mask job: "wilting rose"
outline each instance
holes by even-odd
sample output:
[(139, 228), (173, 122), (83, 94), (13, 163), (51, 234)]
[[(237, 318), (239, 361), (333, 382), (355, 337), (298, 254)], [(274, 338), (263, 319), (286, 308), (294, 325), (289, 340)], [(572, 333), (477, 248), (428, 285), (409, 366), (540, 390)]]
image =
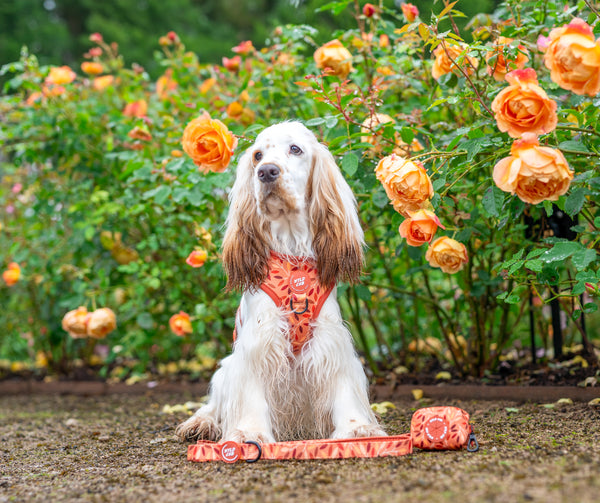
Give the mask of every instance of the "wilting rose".
[(446, 50), (442, 44), (438, 45), (433, 52), (435, 58), (432, 70), (432, 75), (437, 81), (442, 75), (453, 72), (458, 74), (459, 72), (455, 64), (459, 59), (463, 59), (459, 64), (462, 69), (469, 75), (473, 73), (479, 62), (476, 58), (468, 56), (461, 58), (461, 54), (469, 49), (467, 45), (462, 44), (445, 44)]
[(12, 286), (18, 282), (20, 278), (21, 274), (21, 270), (19, 265), (15, 262), (11, 262), (3, 273), (2, 276), (7, 286)]
[(144, 117), (147, 112), (148, 106), (146, 101), (142, 99), (143, 100), (138, 100), (133, 102), (127, 103), (123, 111), (123, 115), (130, 117)]
[(165, 74), (158, 78), (156, 85), (156, 93), (161, 99), (165, 99), (168, 95), (170, 93), (176, 89), (178, 85), (172, 76), (172, 69), (168, 69)]
[(169, 326), (172, 332), (179, 336), (184, 336), (193, 332), (190, 317), (186, 312), (180, 311), (179, 313), (172, 316), (169, 321)]
[(547, 133), (553, 131), (557, 126), (556, 102), (548, 97), (546, 93), (538, 84), (536, 73), (532, 68), (511, 71), (506, 76), (506, 80), (510, 85), (502, 90), (493, 101), (492, 107), (498, 127), (501, 131), (506, 132), (513, 138), (518, 138), (524, 133), (529, 132), (539, 134)]
[(63, 330), (67, 331), (72, 338), (85, 338), (87, 335), (87, 329), (90, 316), (86, 307), (81, 306), (74, 310), (70, 311), (65, 314), (62, 320), (62, 326)]
[(555, 201), (568, 190), (573, 174), (560, 150), (548, 147), (540, 146), (537, 137), (530, 133), (525, 133), (521, 139), (514, 142), (511, 149), (511, 155), (499, 161), (495, 166), (493, 172), (493, 180), (501, 190), (515, 194), (526, 203), (537, 204), (545, 200)]
[(240, 55), (245, 56), (255, 51), (255, 49), (251, 41), (247, 40), (248, 41), (243, 41), (239, 44), (231, 49), (233, 52)]
[(97, 77), (93, 80), (92, 85), (94, 89), (98, 91), (102, 91), (110, 86), (114, 83), (114, 76), (110, 75), (104, 75), (106, 76)]
[(203, 266), (206, 261), (208, 256), (206, 250), (193, 250), (186, 259), (186, 263), (192, 267), (197, 268)]
[(191, 121), (185, 128), (182, 139), (182, 145), (183, 149), (192, 159), (197, 166), (205, 173), (209, 171), (220, 172), (224, 171), (228, 165), (237, 143), (237, 139), (220, 120), (211, 119), (208, 113), (204, 112), (201, 116)]
[(406, 217), (410, 216), (410, 212), (419, 210), (427, 206), (429, 200), (433, 195), (433, 189), (431, 181), (424, 168), (419, 162), (412, 162), (405, 158), (393, 154), (380, 160), (375, 171), (376, 177), (382, 184), (395, 209)]
[(419, 15), (419, 11), (417, 7), (414, 5), (410, 3), (404, 3), (400, 5), (404, 16), (407, 21), (412, 23)]
[(468, 254), (465, 246), (454, 239), (444, 236), (435, 240), (429, 247), (425, 255), (426, 259), (432, 267), (440, 268), (443, 272), (452, 274), (461, 270), (468, 261)]
[(152, 135), (145, 126), (136, 126), (131, 130), (129, 131), (128, 136), (135, 140), (148, 141), (152, 141)]
[(494, 46), (494, 51), (488, 52), (486, 56), (486, 62), (488, 63), (487, 70), (488, 74), (493, 76), (496, 81), (503, 81), (506, 75), (510, 70), (523, 68), (529, 60), (528, 56), (525, 54), (526, 50), (524, 46), (519, 45), (517, 54), (515, 58), (506, 60), (505, 49), (514, 40), (510, 38), (500, 36), (495, 42)]
[(63, 66), (61, 67), (52, 67), (48, 75), (45, 80), (46, 84), (60, 85), (65, 84), (71, 83), (76, 77), (76, 73), (68, 66)]
[(116, 328), (116, 317), (113, 311), (108, 308), (100, 308), (91, 313), (87, 325), (87, 335), (93, 338), (100, 339), (105, 337)]
[(81, 64), (81, 68), (83, 72), (89, 75), (99, 75), (104, 72), (103, 71), (103, 67), (101, 63), (95, 62), (86, 61)]
[(431, 241), (438, 227), (443, 227), (435, 213), (429, 210), (419, 210), (410, 214), (410, 217), (406, 218), (399, 227), (400, 236), (406, 239), (408, 245), (417, 247), (422, 245)]
[(352, 70), (352, 55), (343, 45), (339, 40), (335, 39), (335, 40), (330, 41), (317, 49), (314, 54), (314, 59), (318, 68), (325, 70), (328, 69), (328, 74), (340, 77), (341, 79), (345, 79)]
[(549, 44), (546, 50), (544, 62), (551, 73), (551, 79), (562, 88), (579, 95), (595, 96), (600, 90), (600, 42), (595, 40), (592, 28), (581, 19), (575, 18), (570, 24), (551, 30), (549, 37)]

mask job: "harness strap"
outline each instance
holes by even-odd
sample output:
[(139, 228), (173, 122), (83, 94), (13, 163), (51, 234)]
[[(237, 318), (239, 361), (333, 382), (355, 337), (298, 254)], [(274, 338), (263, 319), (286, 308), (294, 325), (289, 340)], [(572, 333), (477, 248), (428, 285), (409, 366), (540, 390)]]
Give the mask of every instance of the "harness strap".
[(231, 441), (222, 442), (202, 441), (188, 446), (188, 461), (202, 462), (213, 461), (223, 461), (231, 463), (241, 460), (248, 462), (253, 462), (259, 459), (274, 460), (296, 459), (300, 460), (323, 459), (364, 458), (400, 456), (412, 453), (412, 438), (410, 433), (401, 435), (382, 437), (368, 437), (345, 439), (327, 439), (292, 441), (259, 444), (255, 442), (249, 442), (241, 444)]

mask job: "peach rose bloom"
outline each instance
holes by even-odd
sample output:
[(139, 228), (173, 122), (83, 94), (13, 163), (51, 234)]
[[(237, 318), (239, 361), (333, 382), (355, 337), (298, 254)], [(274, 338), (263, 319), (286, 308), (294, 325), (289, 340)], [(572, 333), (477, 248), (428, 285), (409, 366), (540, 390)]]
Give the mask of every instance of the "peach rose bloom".
[(193, 332), (190, 317), (186, 312), (180, 311), (179, 313), (172, 316), (169, 321), (169, 326), (172, 332), (179, 336), (184, 336)]
[(562, 88), (579, 95), (595, 96), (600, 90), (600, 43), (595, 40), (592, 28), (581, 19), (575, 18), (570, 24), (551, 30), (549, 37), (549, 43), (545, 53), (544, 63), (551, 73), (551, 79)]
[(408, 22), (412, 22), (419, 16), (419, 12), (418, 8), (414, 5), (410, 3), (402, 3), (401, 5), (401, 9), (403, 14), (405, 18)]
[(100, 308), (91, 313), (87, 326), (87, 334), (93, 338), (100, 339), (105, 337), (116, 328), (116, 317), (113, 311), (108, 308)]
[(106, 76), (97, 77), (93, 80), (92, 85), (94, 89), (98, 91), (102, 91), (112, 85), (114, 81), (114, 76), (110, 75), (104, 75)]
[(380, 159), (375, 171), (376, 177), (382, 184), (396, 211), (406, 217), (410, 217), (410, 212), (422, 209), (429, 204), (429, 200), (434, 193), (431, 181), (421, 163), (411, 161), (395, 154)]
[(21, 270), (19, 265), (15, 262), (11, 262), (3, 273), (2, 276), (7, 286), (12, 286), (18, 282), (20, 278), (21, 274)]
[(126, 105), (122, 113), (126, 116), (131, 117), (136, 117), (140, 118), (145, 116), (147, 112), (148, 106), (146, 101), (142, 99), (137, 101), (131, 102)]
[(352, 70), (352, 55), (343, 45), (339, 40), (335, 39), (326, 43), (315, 51), (314, 57), (317, 67), (323, 70), (329, 69), (329, 74), (345, 79)]
[(499, 161), (495, 166), (493, 172), (493, 180), (501, 190), (515, 194), (526, 203), (537, 204), (545, 200), (555, 201), (568, 190), (573, 174), (560, 150), (548, 147), (540, 146), (537, 137), (531, 133), (525, 133), (521, 139), (514, 142), (511, 149), (511, 155)]
[(536, 73), (532, 68), (511, 71), (506, 76), (506, 80), (510, 85), (502, 90), (496, 97), (492, 103), (492, 107), (498, 127), (501, 131), (506, 132), (513, 138), (518, 138), (524, 133), (529, 132), (539, 134), (547, 133), (553, 131), (557, 126), (556, 102), (548, 97), (546, 93), (538, 84)]
[(495, 41), (494, 50), (486, 54), (487, 70), (488, 74), (492, 76), (497, 81), (503, 81), (506, 75), (510, 70), (523, 68), (529, 60), (528, 56), (523, 52), (526, 52), (524, 46), (520, 45), (518, 47), (519, 51), (517, 52), (516, 59), (511, 59), (507, 60), (504, 54), (504, 50), (513, 40), (513, 39), (501, 36)]
[(235, 148), (237, 145), (237, 139), (220, 120), (211, 119), (208, 113), (204, 112), (201, 116), (189, 122), (184, 131), (182, 139), (182, 146), (187, 155), (189, 155), (196, 165), (205, 173), (209, 171), (217, 172), (221, 172), (225, 170), (229, 164)]
[(228, 70), (233, 72), (237, 72), (240, 68), (241, 64), (241, 57), (238, 55), (231, 58), (223, 57), (222, 59), (222, 63), (224, 67)]
[[(380, 125), (391, 123), (395, 123), (395, 120), (389, 115), (381, 113), (377, 113), (366, 118), (362, 123), (361, 128), (361, 132), (364, 136), (360, 136), (360, 141), (364, 143), (369, 143), (379, 150), (381, 146), (380, 143), (383, 128)], [(372, 130), (377, 129), (377, 132)]]
[(205, 94), (215, 85), (217, 81), (216, 79), (211, 77), (207, 79), (201, 84), (200, 89), (200, 93), (204, 95)]
[(252, 43), (252, 41), (248, 40), (240, 42), (237, 46), (236, 46), (231, 49), (235, 53), (245, 56), (255, 51), (255, 49)]
[(435, 240), (429, 247), (424, 258), (429, 262), (430, 266), (440, 268), (443, 272), (452, 274), (461, 270), (468, 261), (468, 256), (466, 248), (463, 244), (447, 236), (443, 236)]
[(435, 213), (429, 210), (420, 210), (411, 213), (409, 218), (405, 219), (399, 227), (399, 232), (401, 236), (407, 240), (407, 244), (411, 246), (418, 247), (431, 241), (438, 227), (443, 227)]
[(62, 326), (63, 330), (67, 331), (72, 338), (85, 338), (87, 335), (87, 329), (90, 316), (86, 307), (81, 306), (74, 310), (70, 311), (65, 314), (62, 320)]
[(89, 75), (99, 75), (104, 72), (103, 71), (103, 67), (101, 63), (95, 62), (90, 62), (89, 61), (81, 63), (81, 68), (83, 72)]
[(206, 250), (193, 250), (186, 259), (186, 263), (192, 267), (197, 268), (203, 266), (206, 261), (208, 256)]
[[(437, 46), (433, 52), (435, 58), (432, 70), (432, 76), (437, 80), (443, 75), (451, 72), (460, 73), (455, 65), (452, 61), (456, 62), (460, 58), (462, 53), (469, 48), (466, 44), (446, 44), (446, 51), (441, 44)], [(478, 65), (479, 61), (475, 57), (465, 56), (459, 64), (464, 71), (470, 75)]]
[(71, 83), (76, 77), (76, 73), (68, 66), (63, 66), (61, 67), (51, 67), (49, 74), (45, 80), (46, 84), (50, 84), (59, 85)]

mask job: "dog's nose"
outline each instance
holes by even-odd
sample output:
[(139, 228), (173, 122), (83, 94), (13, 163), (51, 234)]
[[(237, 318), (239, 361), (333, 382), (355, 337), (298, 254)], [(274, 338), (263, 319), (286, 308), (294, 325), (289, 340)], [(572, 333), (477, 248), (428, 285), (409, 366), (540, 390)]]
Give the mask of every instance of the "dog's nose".
[(280, 173), (280, 168), (273, 164), (265, 164), (258, 169), (257, 175), (260, 181), (264, 183), (271, 183), (275, 181), (279, 177)]

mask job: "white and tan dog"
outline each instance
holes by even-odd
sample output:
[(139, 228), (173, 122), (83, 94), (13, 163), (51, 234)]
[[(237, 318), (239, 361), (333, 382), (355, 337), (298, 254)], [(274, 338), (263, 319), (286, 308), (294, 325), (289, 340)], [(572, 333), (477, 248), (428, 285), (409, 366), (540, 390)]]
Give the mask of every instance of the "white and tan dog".
[[(368, 381), (353, 345), (352, 336), (344, 324), (336, 297), (335, 284), (338, 280), (358, 281), (363, 261), (363, 234), (359, 221), (354, 197), (330, 153), (305, 126), (298, 122), (286, 122), (266, 128), (241, 158), (230, 198), (230, 208), (223, 248), (223, 263), (228, 276), (228, 289), (241, 288), (243, 293), (236, 323), (237, 334), (232, 354), (224, 359), (211, 381), (208, 403), (177, 428), (177, 435), (183, 440), (205, 439), (266, 442), (303, 438), (345, 438), (385, 435), (372, 412), (368, 399)], [(300, 316), (313, 300), (304, 290), (304, 276), (300, 282), (300, 294), (292, 284), (290, 304), (278, 305), (263, 288), (270, 275), (271, 259), (275, 256), (289, 260), (282, 268), (291, 270), (305, 262), (313, 264), (319, 284), (329, 288), (320, 301), (316, 316), (308, 321), (310, 333), (300, 348), (292, 343), (294, 327), (289, 324), (295, 313)]]

